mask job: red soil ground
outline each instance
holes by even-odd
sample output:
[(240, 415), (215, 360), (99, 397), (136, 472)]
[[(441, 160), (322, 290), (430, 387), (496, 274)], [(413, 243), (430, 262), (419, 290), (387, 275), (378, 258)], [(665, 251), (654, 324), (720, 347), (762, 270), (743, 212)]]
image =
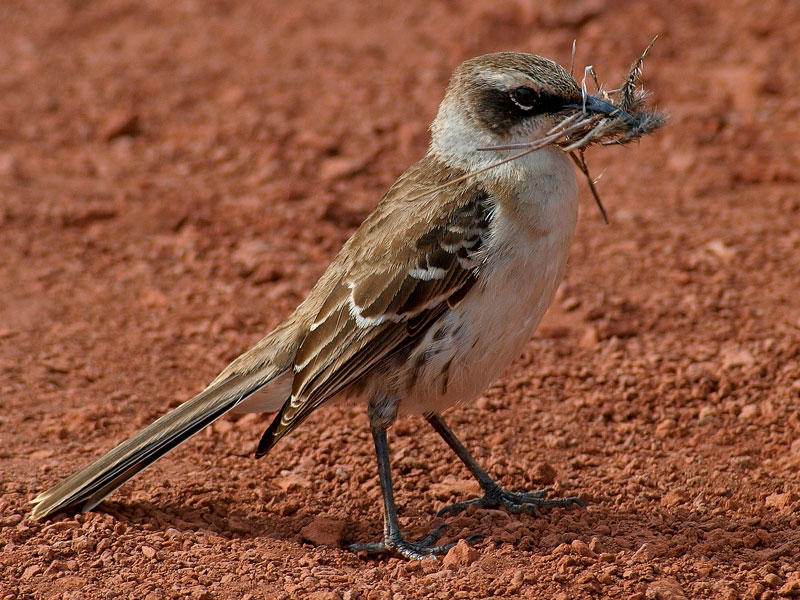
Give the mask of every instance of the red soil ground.
[[(11, 1), (0, 12), (0, 598), (378, 599), (383, 598), (779, 598), (800, 596), (800, 308), (798, 274), (800, 263), (800, 3), (784, 1), (582, 2), (301, 2)], [(450, 412), (450, 423), (489, 470), (511, 489), (550, 486), (588, 501), (587, 510), (553, 510), (538, 518), (482, 509), (449, 520), (448, 539), (471, 532), (487, 536), (472, 552), (460, 547), (444, 560), (411, 563), (391, 557), (360, 558), (343, 550), (347, 543), (375, 539), (381, 534), (381, 504), (364, 411), (343, 406), (325, 408), (261, 462), (251, 456), (268, 416), (226, 418), (156, 464), (90, 514), (30, 522), (28, 500), (200, 389), (232, 358), (260, 338), (300, 301), (342, 243), (401, 171), (424, 152), (431, 120), (450, 72), (461, 59), (494, 50), (529, 50), (569, 64), (571, 41), (578, 38), (577, 65), (594, 64), (602, 79), (615, 84), (654, 33), (662, 34), (645, 67), (646, 82), (671, 119), (665, 130), (633, 147), (590, 152), (612, 223), (605, 227), (586, 192), (568, 274), (554, 307), (521, 358), (475, 406)], [(410, 538), (436, 525), (435, 509), (478, 492), (468, 474), (421, 419), (403, 419), (390, 435), (402, 526)]]

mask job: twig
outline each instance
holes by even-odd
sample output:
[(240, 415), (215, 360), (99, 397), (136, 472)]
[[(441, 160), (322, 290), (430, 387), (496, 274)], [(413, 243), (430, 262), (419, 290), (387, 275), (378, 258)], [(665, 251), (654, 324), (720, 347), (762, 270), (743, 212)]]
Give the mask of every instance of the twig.
[(621, 108), (626, 111), (636, 107), (640, 100), (636, 98), (635, 89), (636, 82), (641, 78), (644, 60), (655, 43), (659, 36), (656, 35), (638, 59), (632, 64), (628, 74), (620, 89), (619, 99)]
[(570, 76), (574, 76), (574, 68), (576, 49), (576, 39), (573, 39), (572, 46), (571, 58), (570, 69)]
[[(642, 91), (636, 93), (636, 83), (641, 74), (644, 60), (658, 37), (657, 35), (633, 64), (627, 76), (620, 87), (609, 92), (602, 90), (592, 65), (585, 68), (581, 84), (583, 110), (568, 115), (547, 131), (542, 138), (528, 142), (480, 148), (476, 151), (523, 151), (453, 179), (410, 198), (415, 200), (449, 187), (518, 159), (551, 144), (566, 152), (584, 175), (605, 223), (610, 222), (586, 163), (584, 150), (592, 144), (625, 144), (652, 132), (663, 124), (665, 117), (653, 111), (642, 109), (646, 94)], [(589, 114), (586, 110), (587, 97), (586, 80), (590, 74), (602, 97), (620, 109), (616, 115)], [(576, 44), (573, 40), (571, 74), (573, 70)], [(612, 94), (617, 98), (617, 102), (611, 102)]]
[(577, 151), (580, 157), (576, 156), (576, 151), (569, 152), (569, 155), (577, 166), (585, 176), (591, 192), (598, 208), (604, 220), (605, 224), (609, 224), (607, 213), (603, 205), (596, 188), (595, 183), (591, 178), (585, 158), (583, 148)]

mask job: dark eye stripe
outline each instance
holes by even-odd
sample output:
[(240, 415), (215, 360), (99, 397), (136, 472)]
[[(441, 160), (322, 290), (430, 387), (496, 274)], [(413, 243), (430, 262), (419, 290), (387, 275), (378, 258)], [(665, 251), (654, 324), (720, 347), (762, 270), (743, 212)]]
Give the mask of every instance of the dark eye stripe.
[(558, 110), (563, 103), (563, 99), (548, 93), (540, 93), (528, 87), (523, 86), (514, 89), (509, 92), (510, 99), (527, 114), (541, 114), (547, 112), (554, 112)]
[(525, 110), (529, 110), (533, 108), (539, 100), (540, 94), (528, 87), (523, 86), (515, 89), (510, 92), (512, 100), (518, 105)]
[[(510, 128), (526, 119), (539, 114), (558, 111), (565, 103), (564, 98), (547, 93), (540, 93), (530, 89), (536, 99), (531, 106), (523, 106), (519, 100), (511, 95), (519, 89), (504, 90), (488, 86), (474, 89), (474, 99), (475, 114), (483, 126), (493, 132), (501, 135), (507, 133)], [(524, 101), (530, 101), (526, 97)], [(527, 93), (523, 92), (523, 96)]]

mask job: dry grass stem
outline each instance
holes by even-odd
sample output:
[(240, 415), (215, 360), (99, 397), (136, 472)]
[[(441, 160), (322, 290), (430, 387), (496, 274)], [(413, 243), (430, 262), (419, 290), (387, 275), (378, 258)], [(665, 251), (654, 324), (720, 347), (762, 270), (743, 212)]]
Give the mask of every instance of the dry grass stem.
[[(607, 215), (597, 192), (594, 181), (590, 177), (584, 154), (585, 149), (593, 145), (626, 144), (651, 133), (663, 125), (666, 116), (646, 107), (645, 102), (647, 95), (643, 88), (637, 89), (636, 85), (641, 75), (643, 62), (655, 42), (657, 36), (634, 63), (619, 88), (608, 92), (602, 90), (592, 66), (586, 66), (582, 83), (584, 99), (583, 107), (568, 113), (541, 138), (528, 142), (482, 148), (478, 151), (502, 151), (523, 150), (518, 153), (423, 192), (411, 199), (413, 200), (446, 188), (475, 176), (516, 160), (549, 145), (554, 145), (567, 152), (586, 178), (590, 189), (605, 222), (608, 223)], [(586, 88), (586, 78), (591, 75), (600, 97), (619, 109), (610, 115), (588, 112), (585, 107), (585, 100), (588, 95)]]
[[(591, 65), (586, 67), (581, 84), (584, 101), (582, 107), (567, 115), (541, 138), (530, 142), (484, 148), (478, 150), (526, 150), (492, 166), (499, 166), (550, 144), (555, 145), (568, 153), (586, 179), (591, 192), (605, 222), (609, 221), (594, 182), (590, 176), (584, 153), (587, 148), (593, 145), (627, 144), (653, 132), (664, 124), (666, 116), (646, 106), (647, 93), (643, 87), (636, 87), (642, 73), (643, 62), (656, 41), (657, 35), (650, 43), (639, 58), (632, 64), (627, 75), (618, 88), (608, 91), (603, 90)], [(586, 110), (587, 89), (586, 80), (591, 75), (599, 97), (620, 110), (610, 115), (593, 113)]]

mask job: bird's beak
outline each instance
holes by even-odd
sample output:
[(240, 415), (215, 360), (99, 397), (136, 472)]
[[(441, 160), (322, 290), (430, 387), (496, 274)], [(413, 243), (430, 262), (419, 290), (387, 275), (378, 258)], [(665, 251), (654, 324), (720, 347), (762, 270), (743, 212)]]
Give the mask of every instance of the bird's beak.
[(638, 121), (628, 113), (617, 107), (597, 97), (586, 95), (582, 104), (570, 104), (563, 107), (566, 108), (580, 109), (586, 111), (606, 115), (615, 118), (621, 118), (631, 125), (637, 125)]

